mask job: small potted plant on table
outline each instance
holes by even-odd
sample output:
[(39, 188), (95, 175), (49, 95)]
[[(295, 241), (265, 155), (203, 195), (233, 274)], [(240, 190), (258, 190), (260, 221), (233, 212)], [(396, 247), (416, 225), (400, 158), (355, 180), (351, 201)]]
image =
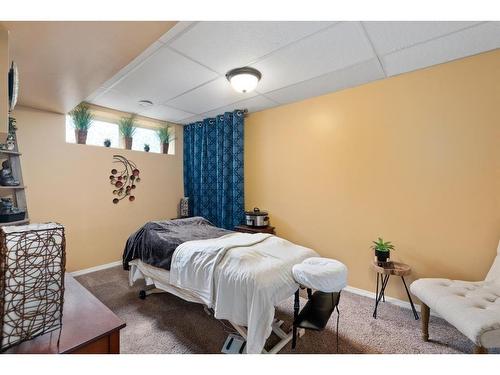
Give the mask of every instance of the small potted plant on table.
[(387, 259), (390, 258), (390, 250), (394, 250), (394, 246), (390, 241), (384, 242), (384, 240), (383, 239), (379, 237), (377, 241), (373, 241), (373, 245), (371, 247), (375, 252), (376, 257), (378, 262), (387, 262)]
[(169, 144), (175, 139), (173, 134), (171, 125), (168, 124), (164, 127), (162, 127), (157, 130), (157, 135), (160, 141), (160, 142), (162, 149), (162, 153), (164, 154), (168, 154), (169, 148)]
[(136, 115), (132, 114), (134, 115), (132, 115), (128, 117), (122, 117), (119, 122), (119, 127), (120, 133), (124, 139), (125, 145), (126, 150), (131, 150), (132, 146), (133, 138), (134, 132), (135, 134), (136, 128), (135, 123)]
[(75, 139), (78, 144), (86, 144), (87, 134), (88, 130), (91, 126), (93, 122), (94, 117), (89, 107), (86, 103), (81, 103), (68, 113), (72, 119), (73, 124), (75, 131)]

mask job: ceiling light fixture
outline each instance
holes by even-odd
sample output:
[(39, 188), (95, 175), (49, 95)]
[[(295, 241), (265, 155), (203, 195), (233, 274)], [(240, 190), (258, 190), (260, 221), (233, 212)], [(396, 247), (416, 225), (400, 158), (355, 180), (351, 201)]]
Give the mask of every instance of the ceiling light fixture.
[(142, 107), (148, 107), (153, 106), (153, 102), (149, 100), (140, 100), (139, 103)]
[(260, 72), (254, 68), (248, 67), (240, 67), (242, 68), (231, 69), (226, 75), (227, 79), (235, 90), (242, 93), (252, 92), (256, 87), (262, 76)]

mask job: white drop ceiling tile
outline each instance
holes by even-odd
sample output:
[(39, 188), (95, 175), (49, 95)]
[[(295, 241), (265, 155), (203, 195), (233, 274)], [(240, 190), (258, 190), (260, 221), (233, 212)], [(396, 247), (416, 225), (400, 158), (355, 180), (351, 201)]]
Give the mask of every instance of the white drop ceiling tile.
[(135, 58), (128, 64), (124, 67), (110, 79), (103, 83), (101, 87), (104, 88), (112, 88), (114, 84), (118, 82), (122, 78), (142, 63), (149, 57), (153, 54), (160, 48), (164, 45), (156, 41)]
[(373, 50), (359, 22), (342, 22), (334, 26), (302, 40), (273, 54), (266, 58), (252, 65), (262, 73), (262, 78), (257, 89), (260, 92), (266, 93), (286, 86), (319, 76), (323, 74), (362, 62), (375, 57)]
[(95, 100), (100, 96), (104, 94), (104, 93), (109, 89), (101, 87), (96, 90), (84, 100), (87, 102), (91, 102)]
[(193, 116), (194, 114), (163, 105), (159, 104), (146, 109), (138, 114), (156, 119), (167, 121), (177, 122)]
[(255, 92), (247, 93), (240, 93), (235, 91), (224, 76), (217, 79), (165, 103), (167, 105), (184, 110), (184, 111), (197, 114), (201, 114), (227, 105), (257, 95)]
[(384, 78), (384, 74), (377, 59), (373, 59), (353, 66), (329, 73), (313, 79), (286, 87), (266, 94), (270, 98), (282, 104), (303, 100), (309, 98), (326, 94), (340, 90), (360, 85)]
[(188, 59), (164, 46), (151, 56), (147, 60), (116, 84), (113, 88), (138, 100), (151, 100), (155, 104), (164, 102), (169, 99), (181, 94), (186, 91), (211, 80), (218, 76), (216, 73)]
[(234, 103), (203, 114), (201, 115), (205, 118), (210, 117), (214, 117), (225, 112), (229, 112), (233, 111), (237, 109), (247, 109), (249, 113), (254, 113), (266, 109), (274, 107), (279, 105), (279, 104), (261, 95), (257, 95), (257, 96)]
[(335, 23), (335, 22), (247, 22), (235, 21), (233, 22), (200, 22), (171, 42), (170, 46), (175, 49), (201, 63), (217, 71), (221, 74), (225, 74), (228, 70), (249, 64), (258, 58), (299, 39), (316, 32)]
[(205, 116), (201, 115), (197, 115), (183, 120), (180, 122), (184, 125), (190, 124), (196, 122), (201, 121), (206, 118)]
[(138, 113), (144, 110), (144, 107), (140, 105), (137, 101), (130, 97), (114, 90), (110, 89), (103, 94), (98, 97), (90, 102), (97, 105), (121, 111), (132, 113)]
[(494, 49), (500, 48), (500, 22), (489, 22), (453, 34), (405, 49), (383, 57), (382, 59), (386, 72), (389, 76), (395, 75), (438, 64), (448, 62), (457, 59)]
[(373, 43), (377, 53), (380, 55), (384, 55), (394, 51), (406, 48), (418, 43), (426, 41), (479, 24), (479, 22), (445, 21), (370, 21), (363, 23), (370, 38)]
[(168, 44), (171, 40), (175, 38), (192, 25), (196, 24), (196, 22), (190, 21), (180, 21), (178, 22), (161, 37), (159, 39), (160, 42), (164, 44)]

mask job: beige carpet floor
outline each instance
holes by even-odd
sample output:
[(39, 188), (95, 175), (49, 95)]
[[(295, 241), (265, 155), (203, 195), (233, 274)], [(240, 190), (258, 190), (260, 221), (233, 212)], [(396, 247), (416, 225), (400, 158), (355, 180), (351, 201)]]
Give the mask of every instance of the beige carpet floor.
[[(121, 349), (123, 353), (219, 353), (228, 333), (233, 333), (231, 326), (226, 322), (221, 322), (206, 314), (201, 305), (187, 302), (167, 293), (148, 296), (146, 300), (140, 300), (137, 295), (143, 284), (139, 282), (132, 288), (128, 287), (127, 272), (118, 267), (108, 269), (80, 276), (76, 279), (126, 322), (127, 326), (121, 332)], [(377, 320), (372, 318), (374, 303), (372, 299), (343, 291), (340, 303), (340, 353), (471, 353), (473, 345), (470, 341), (442, 319), (431, 316), (430, 323), (430, 342), (423, 342), (420, 337), (420, 321), (415, 321), (410, 311), (385, 302), (379, 307)], [(331, 318), (326, 330), (322, 332), (308, 331), (298, 342), (296, 353), (336, 353), (334, 319)], [(287, 322), (291, 322), (293, 315), (293, 297), (277, 306), (277, 316)], [(280, 353), (291, 353), (290, 343)], [(276, 338), (272, 337), (267, 341), (271, 344)]]

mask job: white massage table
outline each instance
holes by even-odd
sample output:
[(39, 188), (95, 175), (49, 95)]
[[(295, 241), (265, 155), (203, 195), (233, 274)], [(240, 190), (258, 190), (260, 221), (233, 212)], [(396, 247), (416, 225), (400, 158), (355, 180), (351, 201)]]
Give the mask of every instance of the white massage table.
[[(191, 241), (183, 243), (175, 250), (170, 271), (146, 264), (138, 259), (130, 260), (129, 281), (131, 287), (138, 279), (143, 279), (151, 289), (140, 292), (141, 299), (152, 293), (168, 292), (190, 302), (204, 304), (206, 312), (213, 311), (215, 318), (229, 321), (240, 335), (247, 341), (246, 349), (248, 353), (278, 353), (292, 338), (292, 332), (285, 332), (281, 327), (284, 322), (274, 319), (274, 306), (293, 295), (299, 286), (295, 281), (291, 272), (293, 265), (300, 263), (305, 259), (317, 255), (313, 250), (293, 244), (281, 238), (266, 234), (249, 234), (235, 233), (211, 240)], [(272, 331), (279, 337), (280, 341), (267, 352), (264, 348), (265, 341)], [(299, 337), (304, 333), (300, 330)]]

